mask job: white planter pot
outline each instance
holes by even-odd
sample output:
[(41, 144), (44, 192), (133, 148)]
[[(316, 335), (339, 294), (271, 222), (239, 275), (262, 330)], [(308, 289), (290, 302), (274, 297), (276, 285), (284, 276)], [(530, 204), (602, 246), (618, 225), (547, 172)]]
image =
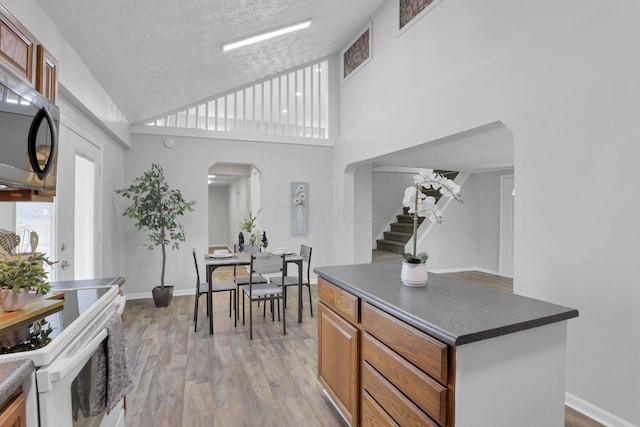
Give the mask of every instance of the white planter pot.
[(415, 287), (421, 287), (427, 285), (428, 275), (426, 263), (418, 264), (409, 263), (403, 260), (403, 263), (401, 273), (401, 279), (402, 283), (406, 286)]
[(16, 292), (10, 289), (4, 289), (0, 290), (0, 306), (5, 312), (16, 311), (22, 309), (26, 303), (27, 299), (27, 290), (24, 288), (22, 288)]

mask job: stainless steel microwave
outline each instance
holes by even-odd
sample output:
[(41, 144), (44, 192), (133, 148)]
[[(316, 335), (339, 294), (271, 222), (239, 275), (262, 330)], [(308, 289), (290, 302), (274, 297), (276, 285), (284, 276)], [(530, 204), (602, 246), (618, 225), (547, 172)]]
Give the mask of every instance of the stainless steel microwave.
[[(0, 199), (9, 200), (6, 193), (40, 195), (46, 198), (55, 195), (56, 187), (56, 171), (60, 109), (27, 84), (15, 76), (0, 64)], [(16, 200), (22, 200), (17, 196)]]

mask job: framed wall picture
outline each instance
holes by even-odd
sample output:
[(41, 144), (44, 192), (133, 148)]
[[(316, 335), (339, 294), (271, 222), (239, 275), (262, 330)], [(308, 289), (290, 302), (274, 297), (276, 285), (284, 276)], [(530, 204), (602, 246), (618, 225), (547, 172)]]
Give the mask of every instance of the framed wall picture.
[(343, 80), (344, 82), (371, 60), (372, 25), (370, 21), (369, 24), (349, 43), (347, 48), (342, 51), (341, 56)]
[(442, 0), (399, 0), (399, 35), (403, 33), (435, 7)]
[(290, 182), (291, 198), (291, 235), (308, 235), (309, 229), (309, 184), (305, 182)]

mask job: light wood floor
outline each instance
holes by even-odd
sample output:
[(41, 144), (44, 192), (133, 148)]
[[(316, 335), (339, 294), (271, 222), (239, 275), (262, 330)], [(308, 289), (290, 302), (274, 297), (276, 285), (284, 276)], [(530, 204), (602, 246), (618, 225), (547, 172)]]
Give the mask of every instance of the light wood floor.
[[(204, 295), (201, 300), (197, 332), (193, 331), (193, 296), (175, 296), (168, 308), (156, 308), (151, 299), (128, 301), (124, 312), (128, 367), (136, 387), (127, 397), (127, 427), (235, 426), (255, 427), (260, 426), (341, 426), (345, 425), (326, 399), (317, 380), (317, 333), (316, 312), (310, 317), (308, 304), (304, 303), (303, 324), (298, 324), (294, 309), (287, 310), (287, 335), (283, 336), (281, 323), (262, 317), (261, 310), (254, 310), (254, 340), (249, 342), (248, 327), (240, 323), (234, 328), (233, 319), (228, 317), (228, 294), (215, 294), (214, 299), (214, 336), (209, 336)], [(600, 425), (567, 408), (566, 427), (595, 427)], [(292, 287), (289, 293), (289, 307), (295, 306), (298, 291)], [(312, 285), (314, 308), (317, 303), (316, 286)], [(306, 288), (304, 296), (307, 302)]]

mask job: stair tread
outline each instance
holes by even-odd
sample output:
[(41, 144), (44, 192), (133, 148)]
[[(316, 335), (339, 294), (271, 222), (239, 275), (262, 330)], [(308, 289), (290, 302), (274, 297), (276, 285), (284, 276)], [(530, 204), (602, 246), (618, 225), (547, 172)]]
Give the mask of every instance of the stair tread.
[(409, 236), (409, 238), (412, 234), (412, 232), (404, 233), (405, 232), (393, 231), (385, 231), (384, 233), (386, 234), (400, 236)]
[(406, 244), (401, 242), (395, 241), (382, 239), (378, 239), (377, 241), (376, 239), (376, 243), (380, 243), (389, 245), (394, 246), (404, 247), (405, 245)]

